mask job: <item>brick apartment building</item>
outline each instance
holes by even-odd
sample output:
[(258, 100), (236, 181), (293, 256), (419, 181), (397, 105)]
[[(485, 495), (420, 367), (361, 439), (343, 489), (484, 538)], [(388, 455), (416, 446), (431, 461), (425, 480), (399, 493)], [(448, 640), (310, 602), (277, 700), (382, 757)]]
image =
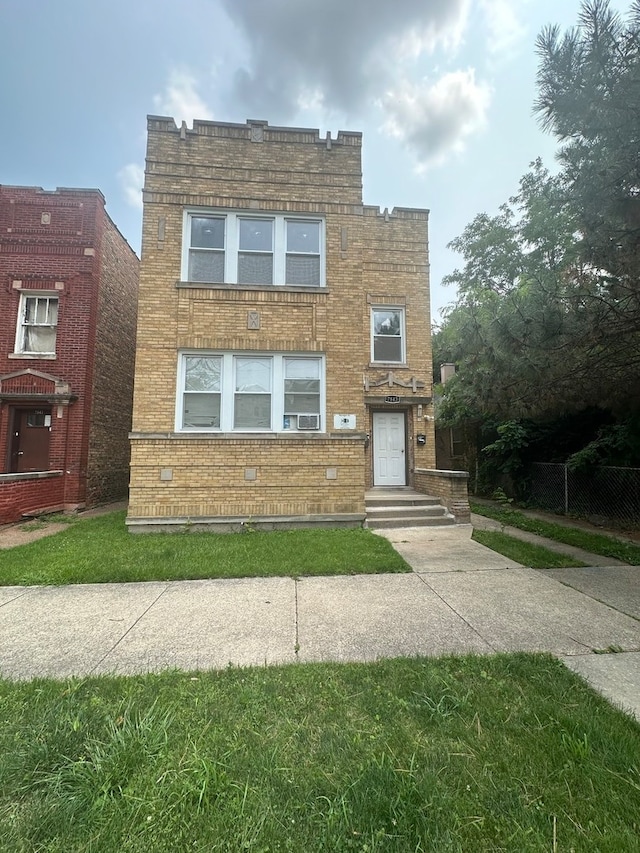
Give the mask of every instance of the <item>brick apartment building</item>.
[(17, 520), (25, 514), (86, 507), (127, 496), (136, 314), (139, 260), (106, 213), (104, 196), (96, 189), (58, 189), (54, 191), (0, 185), (0, 467), (0, 523)]
[(235, 124), (201, 121), (178, 128), (172, 118), (150, 116), (148, 130), (128, 525), (132, 531), (173, 528), (186, 523), (235, 530), (244, 522), (267, 527), (320, 523), (358, 525), (365, 520), (365, 492), (372, 487), (408, 487), (439, 496), (455, 514), (461, 506), (454, 486), (435, 469), (428, 266), (428, 210), (395, 208), (391, 213), (362, 204), (361, 133), (339, 132), (336, 140), (310, 129), (270, 127), (264, 120)]

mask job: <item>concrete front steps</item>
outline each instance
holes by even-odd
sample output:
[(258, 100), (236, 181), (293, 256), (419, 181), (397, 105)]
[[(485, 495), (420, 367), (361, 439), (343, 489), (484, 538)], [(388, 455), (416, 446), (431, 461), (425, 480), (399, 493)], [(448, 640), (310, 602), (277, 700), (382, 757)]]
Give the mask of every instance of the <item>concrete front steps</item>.
[(441, 503), (438, 498), (416, 492), (409, 487), (395, 488), (374, 487), (365, 493), (366, 514), (366, 526), (370, 528), (389, 528), (454, 525), (456, 520)]

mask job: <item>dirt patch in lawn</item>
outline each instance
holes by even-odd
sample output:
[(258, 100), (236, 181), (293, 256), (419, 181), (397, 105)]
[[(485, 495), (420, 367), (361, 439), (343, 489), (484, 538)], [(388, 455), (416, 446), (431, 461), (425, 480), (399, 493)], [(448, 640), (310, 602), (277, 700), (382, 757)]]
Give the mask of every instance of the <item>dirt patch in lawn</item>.
[(7, 549), (23, 545), (54, 534), (66, 529), (73, 518), (84, 518), (124, 509), (128, 506), (126, 501), (121, 501), (72, 514), (67, 522), (59, 520), (61, 516), (42, 516), (38, 518), (0, 526), (0, 549)]

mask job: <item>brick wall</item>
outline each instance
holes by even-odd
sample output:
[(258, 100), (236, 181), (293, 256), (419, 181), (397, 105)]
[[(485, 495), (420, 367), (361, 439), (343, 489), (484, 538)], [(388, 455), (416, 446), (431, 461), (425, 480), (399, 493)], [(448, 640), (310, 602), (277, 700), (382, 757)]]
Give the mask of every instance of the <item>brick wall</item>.
[[(390, 216), (362, 206), (361, 135), (341, 132), (336, 139), (321, 139), (315, 130), (270, 128), (263, 123), (239, 125), (195, 121), (193, 130), (178, 130), (171, 119), (149, 118), (133, 425), (130, 524), (142, 518), (245, 515), (362, 514), (369, 461), (364, 439), (371, 426), (362, 383), (367, 372), (375, 379), (382, 372), (370, 370), (370, 304), (379, 298), (406, 305), (410, 342), (407, 365), (397, 373), (404, 379), (420, 378), (421, 390), (403, 390), (413, 437), (418, 400), (430, 398), (429, 299), (428, 295), (427, 212), (394, 210)], [(179, 349), (222, 351), (314, 352), (325, 353), (327, 433), (308, 440), (299, 435), (185, 437), (175, 433), (176, 387)], [(193, 207), (264, 213), (322, 215), (326, 227), (326, 288), (243, 287), (206, 285), (180, 281), (184, 211)], [(345, 434), (332, 432), (334, 414), (356, 415), (356, 430)], [(248, 311), (259, 312), (260, 328), (248, 330)], [(432, 465), (433, 441), (418, 461)], [(247, 467), (257, 469), (256, 479), (248, 482), (243, 475)], [(171, 481), (160, 481), (160, 469), (171, 469)], [(327, 469), (335, 469), (335, 479), (327, 480)], [(374, 392), (381, 401), (388, 388)]]
[[(62, 504), (70, 509), (101, 499), (101, 487), (87, 486), (92, 393), (108, 375), (107, 367), (94, 382), (94, 359), (102, 267), (117, 282), (112, 259), (125, 262), (129, 271), (137, 266), (137, 260), (121, 236), (111, 236), (115, 229), (104, 211), (104, 198), (98, 190), (64, 189), (49, 192), (33, 187), (0, 186), (0, 377), (29, 369), (63, 381), (69, 388), (69, 396), (60, 407), (54, 399), (51, 422), (49, 468), (62, 471)], [(44, 292), (57, 295), (59, 300), (55, 355), (32, 356), (14, 353), (20, 295), (24, 292)], [(46, 388), (24, 388), (25, 396), (0, 398), (0, 472), (9, 470), (9, 430), (12, 407), (44, 404), (52, 400), (53, 379)], [(126, 443), (128, 420), (115, 418), (113, 428), (119, 431), (120, 460), (114, 455), (112, 460), (122, 483), (127, 478), (122, 469), (128, 458)], [(130, 343), (121, 343), (130, 363), (134, 332), (132, 319), (124, 330)], [(122, 330), (117, 324), (103, 332), (109, 340)], [(105, 324), (111, 324), (114, 318), (102, 309)], [(45, 489), (45, 484), (34, 482), (33, 489)], [(8, 390), (6, 380), (0, 389), (0, 394)], [(23, 385), (37, 380), (25, 376)], [(39, 401), (30, 392), (44, 395)], [(129, 300), (127, 310), (136, 313)], [(119, 346), (112, 340), (111, 351)], [(101, 344), (103, 352), (110, 349)], [(43, 490), (43, 501), (48, 499)]]
[(288, 516), (355, 516), (359, 523), (364, 517), (364, 485), (361, 440), (351, 437), (332, 439), (320, 435), (308, 437), (298, 435), (281, 438), (272, 435), (263, 437), (220, 436), (205, 438), (195, 436), (134, 440), (132, 444), (132, 467), (136, 474), (132, 484), (129, 510), (130, 516), (141, 519), (150, 517), (183, 519), (244, 517), (257, 518)]
[[(365, 207), (363, 220), (364, 230), (363, 273), (365, 304), (362, 309), (368, 321), (363, 343), (362, 360), (366, 366), (365, 375), (372, 385), (366, 392), (370, 419), (367, 431), (373, 433), (372, 412), (400, 409), (405, 412), (407, 425), (407, 463), (410, 485), (414, 485), (414, 470), (420, 467), (435, 467), (435, 444), (432, 393), (432, 367), (429, 278), (428, 235), (428, 211), (397, 208), (383, 214), (376, 207)], [(381, 366), (370, 362), (369, 318), (372, 307), (385, 305), (403, 308), (405, 313), (406, 337), (406, 362), (402, 365)], [(400, 397), (398, 404), (385, 404), (384, 399), (388, 394)], [(372, 486), (373, 459), (369, 459), (367, 486)], [(426, 444), (417, 446), (416, 435), (426, 434)], [(375, 384), (388, 379), (391, 372), (395, 383)], [(373, 451), (372, 445), (369, 450), (370, 458)]]
[(139, 262), (137, 257), (106, 214), (100, 250), (100, 268), (97, 310), (87, 473), (87, 505), (93, 505), (123, 498), (128, 493), (130, 451), (128, 435), (131, 427)]
[(439, 497), (441, 501), (455, 517), (457, 523), (470, 523), (470, 510), (468, 498), (468, 473), (460, 471), (449, 471), (420, 469), (415, 472), (417, 490), (423, 493)]
[(57, 471), (39, 475), (0, 475), (0, 523), (8, 523), (18, 521), (26, 514), (45, 510), (51, 512), (58, 511), (64, 509), (64, 479), (63, 472)]

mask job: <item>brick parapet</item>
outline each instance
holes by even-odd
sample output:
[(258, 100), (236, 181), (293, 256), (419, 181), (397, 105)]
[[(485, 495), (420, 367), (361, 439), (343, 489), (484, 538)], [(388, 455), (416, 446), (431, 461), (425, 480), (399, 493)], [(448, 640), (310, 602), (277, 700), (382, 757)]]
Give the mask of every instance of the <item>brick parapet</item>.
[(270, 126), (266, 120), (248, 119), (244, 124), (194, 119), (192, 129), (188, 129), (184, 121), (179, 129), (173, 117), (147, 115), (147, 128), (149, 133), (155, 132), (173, 133), (184, 137), (192, 135), (251, 141), (253, 128), (262, 128), (263, 141), (289, 142), (295, 144), (314, 144), (318, 143), (356, 146), (360, 147), (362, 143), (362, 133), (353, 131), (339, 131), (336, 139), (332, 140), (330, 134), (322, 140), (318, 129)]

